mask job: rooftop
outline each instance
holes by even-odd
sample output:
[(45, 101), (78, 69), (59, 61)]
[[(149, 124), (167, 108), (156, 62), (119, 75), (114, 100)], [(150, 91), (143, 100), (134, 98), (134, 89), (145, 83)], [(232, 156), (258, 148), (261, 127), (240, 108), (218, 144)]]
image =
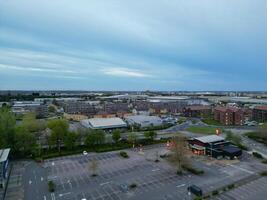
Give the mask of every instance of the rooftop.
[(94, 118), (82, 120), (81, 123), (83, 126), (94, 129), (99, 129), (112, 128), (116, 128), (125, 127), (128, 125), (120, 118), (115, 117), (113, 118)]
[(267, 111), (267, 105), (263, 106), (265, 105), (261, 106), (256, 106), (253, 108), (259, 110), (263, 110)]
[(8, 157), (10, 151), (9, 147), (8, 149), (0, 149), (0, 163), (6, 161)]
[(224, 138), (216, 135), (209, 135), (207, 136), (197, 137), (194, 139), (201, 141), (203, 143), (207, 143), (216, 142), (224, 140)]

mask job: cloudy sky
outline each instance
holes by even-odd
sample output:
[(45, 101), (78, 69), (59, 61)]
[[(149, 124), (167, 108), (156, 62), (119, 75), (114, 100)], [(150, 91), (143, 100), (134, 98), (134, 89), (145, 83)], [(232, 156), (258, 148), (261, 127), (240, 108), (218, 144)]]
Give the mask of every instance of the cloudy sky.
[(250, 90), (267, 90), (267, 0), (262, 0), (200, 0), (147, 0), (141, 1), (119, 0), (58, 0), (52, 1), (42, 0), (2, 0), (0, 4), (0, 89), (55, 89), (88, 90)]

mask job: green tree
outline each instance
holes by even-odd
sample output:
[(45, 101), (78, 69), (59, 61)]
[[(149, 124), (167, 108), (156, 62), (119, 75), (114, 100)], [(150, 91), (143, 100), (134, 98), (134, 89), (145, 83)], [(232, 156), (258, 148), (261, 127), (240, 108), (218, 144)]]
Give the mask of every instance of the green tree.
[(144, 134), (144, 136), (148, 139), (154, 140), (155, 136), (156, 138), (157, 133), (154, 131), (146, 131)]
[(51, 113), (55, 113), (56, 111), (55, 106), (51, 105), (48, 107), (48, 111)]
[(36, 141), (36, 139), (33, 133), (29, 132), (24, 126), (17, 126), (15, 130), (15, 137), (14, 142), (15, 140), (14, 146), (14, 150), (18, 153), (24, 156), (26, 155), (30, 155), (30, 154), (34, 153), (37, 146)]
[(100, 130), (95, 130), (97, 131), (94, 131), (95, 136), (95, 140), (96, 144), (103, 144), (105, 141), (105, 135), (104, 131)]
[(11, 113), (10, 109), (9, 109), (5, 107), (0, 109), (0, 148), (2, 148), (13, 147), (14, 141), (15, 129), (16, 121), (15, 116)]
[(91, 133), (88, 133), (85, 140), (85, 145), (88, 147), (92, 147), (95, 143), (95, 134)]
[(57, 147), (59, 152), (61, 151), (61, 147), (62, 143), (68, 132), (69, 125), (67, 121), (63, 119), (54, 119), (48, 122), (48, 126), (51, 130), (51, 134), (49, 140), (50, 140), (50, 144), (58, 146)]
[(34, 113), (28, 113), (23, 116), (21, 126), (24, 126), (28, 131), (32, 132), (36, 132), (44, 130), (46, 127), (46, 125), (44, 121), (38, 120), (36, 118), (36, 114)]
[(112, 132), (112, 139), (113, 139), (115, 143), (117, 143), (121, 137), (121, 133), (120, 130), (116, 130)]
[(76, 145), (77, 139), (78, 139), (78, 135), (74, 132), (68, 132), (65, 137), (64, 140), (64, 145), (67, 149), (72, 150), (73, 150)]
[(137, 138), (137, 137), (136, 133), (132, 132), (128, 134), (128, 138), (127, 139), (130, 143), (134, 144), (136, 142)]

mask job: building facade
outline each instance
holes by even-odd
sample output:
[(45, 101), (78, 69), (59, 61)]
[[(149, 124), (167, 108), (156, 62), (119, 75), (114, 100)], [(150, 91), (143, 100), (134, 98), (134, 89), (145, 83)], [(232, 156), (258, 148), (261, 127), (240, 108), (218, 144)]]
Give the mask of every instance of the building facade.
[(265, 106), (258, 106), (254, 107), (253, 111), (252, 112), (252, 116), (253, 120), (254, 120), (261, 123), (263, 122), (267, 122), (267, 105), (263, 105)]
[(218, 106), (214, 108), (214, 119), (224, 125), (243, 125), (245, 120), (245, 118), (243, 110), (239, 108), (235, 107), (228, 107)]

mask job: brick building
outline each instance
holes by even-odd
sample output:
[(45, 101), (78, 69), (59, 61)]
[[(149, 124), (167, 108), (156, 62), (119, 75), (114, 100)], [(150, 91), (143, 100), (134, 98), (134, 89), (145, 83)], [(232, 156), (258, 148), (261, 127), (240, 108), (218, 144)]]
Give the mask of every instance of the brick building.
[(214, 119), (225, 125), (243, 125), (245, 120), (244, 113), (245, 112), (241, 109), (236, 107), (228, 107), (218, 106), (214, 108)]
[(262, 105), (264, 106), (255, 106), (252, 112), (252, 116), (253, 120), (257, 121), (258, 122), (267, 122), (267, 105)]
[(186, 117), (198, 117), (209, 116), (211, 114), (211, 110), (212, 111), (210, 106), (202, 105), (191, 105), (193, 106), (188, 106), (184, 108), (183, 112)]

